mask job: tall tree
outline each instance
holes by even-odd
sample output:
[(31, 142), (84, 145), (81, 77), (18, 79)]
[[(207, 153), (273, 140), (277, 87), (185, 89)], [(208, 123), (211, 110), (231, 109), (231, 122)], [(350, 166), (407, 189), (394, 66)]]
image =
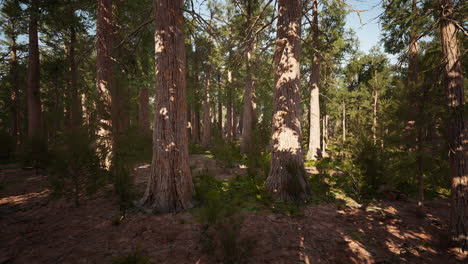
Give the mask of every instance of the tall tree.
[[(97, 52), (96, 59), (96, 84), (99, 97), (98, 108), (98, 115), (99, 129), (98, 134), (102, 137), (105, 148), (111, 148), (111, 135), (112, 123), (110, 115), (112, 103), (111, 92), (114, 81), (113, 70), (112, 47), (113, 49), (113, 33), (114, 29), (112, 8), (113, 4), (113, 0), (98, 0), (97, 19), (96, 48)], [(110, 166), (110, 161), (106, 160), (106, 166)]]
[(451, 214), (451, 231), (452, 239), (457, 250), (463, 252), (468, 251), (468, 171), (467, 140), (466, 135), (468, 129), (464, 115), (464, 79), (462, 70), (460, 50), (459, 51), (457, 36), (457, 27), (454, 21), (453, 12), (453, 0), (438, 0), (441, 8), (440, 24), (441, 43), (444, 57), (445, 73), (445, 86), (450, 116), (448, 123), (449, 150), (449, 159), (451, 175), (451, 191), (452, 195)]
[(302, 154), (301, 139), (300, 108), (300, 61), (301, 45), (300, 38), (301, 34), (302, 0), (278, 0), (278, 7), (279, 13), (277, 27), (277, 36), (274, 61), (275, 77), (275, 84), (274, 107), (272, 129), (272, 147), (271, 168), (266, 183), (266, 189), (276, 199), (284, 200), (303, 201), (308, 198), (308, 189), (305, 177), (304, 164)]
[(190, 208), (192, 204), (193, 185), (188, 160), (188, 145), (187, 124), (186, 85), (183, 18), (182, 10), (183, 0), (172, 1), (154, 0), (155, 21), (155, 58), (156, 86), (155, 119), (153, 137), (153, 154), (150, 177), (145, 194), (141, 200), (142, 206), (161, 212), (170, 212)]
[(313, 0), (313, 7), (312, 34), (313, 58), (310, 81), (311, 86), (310, 95), (310, 107), (309, 111), (310, 119), (309, 144), (309, 148), (307, 154), (307, 159), (314, 160), (320, 159), (322, 155), (320, 147), (320, 112), (319, 93), (320, 71), (320, 60), (318, 52), (319, 48), (319, 37), (318, 14), (318, 0)]
[(31, 0), (30, 6), (29, 31), (29, 46), (28, 69), (28, 83), (27, 90), (28, 112), (28, 137), (31, 139), (41, 137), (42, 111), (40, 93), (40, 63), (39, 56), (38, 33), (38, 17), (39, 13), (38, 0)]

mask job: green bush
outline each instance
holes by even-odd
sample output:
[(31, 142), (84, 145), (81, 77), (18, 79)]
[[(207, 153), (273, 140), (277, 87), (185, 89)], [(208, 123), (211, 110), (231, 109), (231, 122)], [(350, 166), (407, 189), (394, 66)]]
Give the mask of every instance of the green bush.
[(21, 154), (20, 159), (23, 166), (29, 166), (35, 168), (37, 174), (39, 169), (46, 169), (50, 164), (51, 158), (51, 154), (45, 141), (39, 138), (33, 138), (26, 141), (25, 145)]
[(53, 191), (53, 195), (57, 197), (65, 197), (73, 200), (76, 206), (79, 206), (81, 196), (94, 193), (101, 187), (104, 181), (104, 171), (101, 167), (99, 158), (94, 148), (94, 139), (83, 129), (65, 134), (58, 145), (53, 149), (49, 177), (49, 181)]
[(239, 146), (235, 143), (226, 141), (220, 137), (213, 138), (211, 148), (210, 147), (211, 152), (216, 159), (224, 163), (226, 167), (232, 167), (236, 164), (240, 163), (242, 159), (242, 155), (240, 154), (240, 150)]

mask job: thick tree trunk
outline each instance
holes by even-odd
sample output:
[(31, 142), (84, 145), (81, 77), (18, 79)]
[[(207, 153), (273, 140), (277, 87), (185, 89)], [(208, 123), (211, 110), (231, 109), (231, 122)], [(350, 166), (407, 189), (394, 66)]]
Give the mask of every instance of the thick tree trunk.
[(311, 85), (310, 100), (310, 118), (309, 141), (309, 147), (307, 155), (307, 159), (312, 160), (316, 160), (321, 158), (322, 154), (320, 148), (320, 113), (319, 92), (320, 70), (320, 59), (318, 53), (319, 46), (319, 42), (318, 35), (319, 37), (318, 18), (318, 0), (313, 0), (313, 23), (312, 27), (313, 35), (313, 48), (314, 50), (313, 61), (310, 80)]
[(453, 4), (452, 0), (439, 0), (442, 9), (440, 19), (441, 43), (443, 51), (446, 77), (445, 84), (448, 104), (450, 115), (448, 126), (449, 144), (450, 149), (449, 154), (449, 160), (451, 172), (451, 191), (452, 195), (451, 218), (451, 231), (452, 239), (457, 250), (467, 253), (468, 249), (468, 178), (467, 141), (466, 134), (468, 131), (464, 114), (464, 79), (462, 71), (461, 58), (457, 37), (457, 28), (453, 21)]
[(157, 212), (168, 212), (182, 210), (192, 207), (193, 185), (189, 166), (187, 124), (186, 86), (183, 20), (182, 8), (183, 0), (166, 1), (162, 0), (154, 0), (155, 20), (156, 91), (155, 114), (155, 125), (153, 135), (153, 156), (150, 177), (146, 191), (141, 201), (143, 206)]
[(39, 57), (38, 34), (38, 23), (37, 19), (38, 9), (38, 0), (31, 0), (31, 11), (29, 25), (29, 46), (28, 69), (28, 87), (27, 91), (28, 107), (28, 135), (29, 139), (38, 138), (42, 136), (41, 126), (42, 122), (42, 115), (40, 93), (40, 64)]
[(301, 44), (300, 40), (301, 28), (302, 0), (278, 0), (279, 13), (277, 31), (277, 36), (274, 61), (275, 77), (274, 110), (272, 124), (272, 149), (271, 168), (266, 183), (266, 189), (276, 199), (294, 201), (304, 201), (308, 199), (309, 193), (305, 175), (301, 144), (300, 103), (300, 60)]
[[(102, 148), (99, 149), (100, 152), (111, 151), (112, 145), (111, 131), (112, 127), (111, 114), (111, 107), (112, 103), (111, 92), (114, 83), (113, 70), (112, 47), (113, 49), (113, 29), (112, 4), (113, 0), (98, 0), (97, 19), (96, 48), (97, 52), (96, 63), (96, 85), (99, 98), (97, 105), (98, 134), (100, 138), (100, 144)], [(110, 166), (110, 160), (108, 155), (105, 161), (105, 165), (108, 169)]]
[(146, 86), (140, 90), (139, 96), (138, 115), (138, 126), (141, 132), (149, 136), (151, 132), (150, 127), (150, 123), (149, 94), (149, 90)]
[(208, 148), (211, 144), (211, 124), (210, 103), (210, 84), (211, 84), (210, 80), (211, 76), (210, 74), (210, 70), (208, 70), (207, 73), (206, 78), (205, 93), (203, 107), (203, 122), (202, 141), (202, 145), (204, 148)]

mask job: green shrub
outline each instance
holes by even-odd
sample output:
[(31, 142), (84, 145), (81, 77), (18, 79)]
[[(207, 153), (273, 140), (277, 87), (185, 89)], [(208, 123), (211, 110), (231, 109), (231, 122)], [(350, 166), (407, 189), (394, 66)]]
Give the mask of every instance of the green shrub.
[(64, 135), (59, 145), (53, 149), (49, 177), (49, 181), (53, 191), (53, 195), (57, 197), (65, 197), (73, 200), (76, 206), (79, 206), (80, 197), (85, 194), (92, 194), (103, 184), (104, 178), (104, 172), (100, 165), (100, 160), (94, 148), (94, 139), (84, 130), (75, 130)]
[(211, 149), (210, 147), (211, 152), (216, 159), (224, 163), (226, 167), (232, 167), (236, 164), (240, 163), (242, 159), (242, 155), (240, 153), (240, 149), (238, 145), (234, 142), (228, 142), (220, 137), (216, 137), (212, 139)]
[(28, 166), (33, 167), (36, 171), (36, 176), (39, 169), (46, 169), (50, 165), (51, 155), (46, 142), (39, 138), (28, 139), (26, 142), (21, 155), (20, 154), (20, 159), (23, 166)]

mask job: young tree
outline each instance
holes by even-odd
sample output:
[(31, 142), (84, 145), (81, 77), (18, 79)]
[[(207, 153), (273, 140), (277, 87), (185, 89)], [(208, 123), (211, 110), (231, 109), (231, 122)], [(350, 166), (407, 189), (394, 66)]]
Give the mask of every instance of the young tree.
[(449, 144), (450, 150), (449, 155), (449, 159), (451, 174), (451, 189), (452, 195), (451, 218), (451, 231), (452, 239), (457, 250), (463, 252), (468, 251), (468, 166), (466, 136), (468, 131), (464, 114), (464, 79), (462, 71), (461, 58), (457, 37), (457, 27), (454, 22), (453, 11), (453, 0), (438, 0), (441, 8), (440, 23), (441, 44), (444, 56), (445, 72), (445, 86), (450, 114), (448, 125)]
[(38, 0), (31, 0), (29, 12), (30, 17), (29, 24), (29, 46), (28, 69), (28, 83), (27, 90), (28, 112), (28, 135), (29, 139), (36, 139), (41, 137), (42, 117), (42, 111), (40, 93), (40, 65), (39, 56), (38, 33), (38, 15), (39, 13)]
[(276, 47), (274, 60), (275, 78), (275, 87), (274, 106), (272, 130), (272, 149), (271, 168), (266, 183), (266, 188), (272, 195), (275, 199), (295, 201), (305, 201), (308, 197), (308, 189), (305, 177), (304, 164), (302, 154), (301, 139), (300, 108), (300, 59), (301, 45), (300, 41), (301, 31), (302, 0), (280, 0), (278, 3), (279, 14), (278, 18)]
[(154, 0), (155, 24), (156, 95), (155, 110), (155, 121), (153, 137), (153, 154), (150, 177), (145, 194), (141, 200), (143, 206), (159, 212), (170, 212), (190, 208), (192, 204), (193, 185), (188, 160), (187, 110), (186, 99), (186, 83), (183, 20), (182, 8), (183, 0), (172, 1)]

